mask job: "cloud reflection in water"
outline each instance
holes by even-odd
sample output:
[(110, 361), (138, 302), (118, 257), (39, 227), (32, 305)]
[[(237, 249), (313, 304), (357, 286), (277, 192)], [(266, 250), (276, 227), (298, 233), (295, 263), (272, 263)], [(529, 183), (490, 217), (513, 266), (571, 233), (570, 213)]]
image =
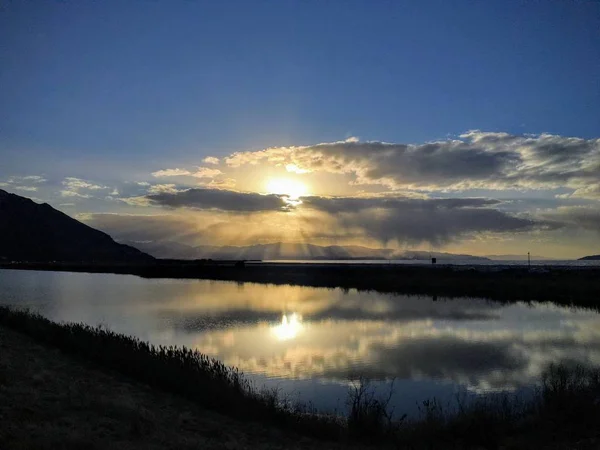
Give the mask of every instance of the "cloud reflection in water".
[(292, 287), (191, 280), (147, 280), (130, 276), (57, 273), (20, 273), (0, 272), (1, 301), (29, 306), (54, 320), (84, 322), (94, 326), (101, 323), (116, 331), (136, 336), (155, 344), (182, 345), (196, 348), (244, 371), (280, 380), (302, 379), (345, 383), (350, 375), (361, 374), (376, 379), (397, 379), (414, 385), (432, 382), (463, 386), (474, 391), (519, 388), (537, 381), (542, 370), (551, 362), (571, 361), (600, 366), (600, 315), (595, 312), (543, 304), (503, 304), (477, 299), (434, 300), (424, 297), (384, 295), (379, 293)]
[(283, 286), (244, 285), (241, 292), (246, 294), (243, 308), (227, 286), (217, 307), (213, 298), (208, 306), (203, 300), (173, 314), (167, 309), (159, 312), (171, 327), (185, 332), (191, 345), (245, 371), (280, 378), (314, 378), (343, 381), (353, 374), (362, 374), (375, 379), (434, 380), (459, 384), (476, 391), (485, 390), (512, 389), (536, 383), (543, 369), (551, 362), (572, 361), (600, 366), (600, 316), (594, 312), (533, 303), (505, 305), (479, 299), (434, 300), (424, 297), (402, 296)]

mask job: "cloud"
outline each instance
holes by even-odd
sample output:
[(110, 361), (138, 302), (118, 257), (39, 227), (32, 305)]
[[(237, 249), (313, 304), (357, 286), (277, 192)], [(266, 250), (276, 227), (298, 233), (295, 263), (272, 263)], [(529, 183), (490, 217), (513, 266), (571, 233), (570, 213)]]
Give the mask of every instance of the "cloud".
[(191, 174), (189, 170), (176, 168), (174, 169), (166, 169), (153, 172), (152, 173), (151, 175), (155, 177), (162, 177), (183, 176), (188, 176)]
[(35, 186), (12, 186), (13, 189), (31, 192), (34, 192), (38, 190), (39, 189)]
[(588, 206), (561, 206), (553, 210), (542, 212), (539, 216), (546, 220), (556, 223), (556, 226), (563, 227), (573, 227), (593, 231), (600, 233), (600, 210), (598, 207)]
[(299, 174), (309, 173), (312, 171), (310, 170), (301, 168), (294, 164), (287, 164), (286, 167), (286, 171)]
[(312, 196), (308, 197), (302, 197), (303, 205), (330, 213), (353, 212), (367, 209), (378, 208), (386, 209), (421, 208), (430, 210), (439, 209), (448, 209), (474, 207), (476, 208), (499, 205), (501, 201), (492, 199), (480, 198), (458, 198), (436, 199), (425, 199), (402, 197), (397, 197), (393, 198), (387, 197), (327, 197)]
[(175, 192), (166, 192), (147, 195), (146, 198), (152, 203), (161, 206), (176, 208), (188, 208), (206, 210), (216, 210), (242, 212), (277, 211), (285, 211), (289, 206), (285, 196), (272, 194), (266, 195), (255, 193), (249, 193), (215, 189), (194, 188), (183, 191)]
[(198, 167), (197, 171), (191, 174), (191, 176), (198, 178), (213, 178), (222, 174), (221, 170), (202, 167)]
[(180, 191), (177, 189), (175, 184), (155, 184), (157, 185), (153, 185), (148, 188), (148, 193), (152, 194), (167, 193), (175, 193)]
[[(482, 198), (452, 198), (442, 199), (380, 196), (374, 197), (301, 197), (299, 202), (290, 203), (285, 195), (269, 195), (204, 188), (177, 190), (175, 185), (157, 185), (152, 187), (149, 194), (144, 197), (135, 197), (122, 200), (135, 205), (148, 205), (196, 210), (228, 212), (232, 214), (267, 213), (272, 214), (262, 219), (263, 223), (268, 222), (274, 238), (286, 240), (299, 234), (309, 239), (364, 238), (386, 244), (393, 242), (404, 244), (415, 244), (428, 243), (438, 246), (468, 236), (484, 233), (515, 233), (535, 230), (556, 225), (555, 221), (518, 216), (495, 208), (502, 203), (498, 200)], [(229, 235), (236, 234), (221, 222), (205, 227), (205, 232), (221, 237), (226, 230)], [(295, 211), (291, 218), (277, 213)], [(239, 225), (233, 216), (229, 216), (229, 221)]]
[(212, 164), (214, 165), (219, 164), (220, 160), (219, 159), (215, 157), (210, 156), (203, 159), (203, 162), (207, 164)]
[(88, 194), (82, 194), (76, 191), (68, 190), (61, 190), (60, 192), (61, 196), (65, 197), (82, 198), (89, 198), (92, 197)]
[[(7, 187), (14, 190), (18, 190), (28, 192), (34, 192), (38, 191), (38, 186), (34, 186), (48, 181), (46, 179), (40, 176), (34, 175), (29, 175), (27, 176), (11, 176), (4, 181), (5, 182), (0, 182), (0, 187)], [(27, 185), (32, 182), (35, 185)]]
[(80, 192), (83, 191), (95, 191), (97, 190), (110, 189), (106, 186), (95, 184), (89, 181), (73, 177), (67, 177), (62, 181), (62, 185), (66, 188), (62, 190), (61, 189), (60, 193), (62, 197), (81, 198), (91, 198), (90, 194), (86, 192)]
[(429, 191), (439, 190), (492, 189), (550, 189), (565, 187), (575, 190), (575, 196), (598, 199), (600, 192), (600, 139), (584, 139), (546, 134), (519, 136), (506, 133), (493, 133), (477, 131), (470, 131), (456, 139), (418, 144), (371, 142), (360, 142), (352, 140), (306, 146), (270, 148), (253, 152), (238, 152), (225, 159), (225, 163), (231, 167), (262, 164), (283, 166), (296, 173), (317, 172), (348, 174), (353, 176), (353, 184), (381, 184), (390, 188)]
[(12, 176), (7, 179), (8, 184), (28, 183), (32, 183), (36, 184), (43, 183), (47, 181), (46, 179), (40, 176), (36, 175), (30, 175), (26, 176)]
[(527, 218), (519, 217), (491, 208), (501, 202), (496, 200), (477, 198), (424, 199), (408, 198), (351, 198), (304, 197), (302, 207), (326, 213), (329, 226), (321, 227), (325, 230), (334, 229), (336, 233), (359, 231), (366, 236), (384, 243), (395, 240), (401, 243), (419, 244), (425, 242), (437, 245), (441, 245), (469, 234), (478, 233), (510, 233), (528, 231), (545, 224)]
[(84, 189), (94, 190), (107, 189), (107, 186), (98, 185), (88, 181), (73, 177), (66, 177), (62, 183), (65, 186), (71, 190)]
[(195, 172), (190, 171), (186, 169), (181, 169), (177, 168), (173, 169), (167, 169), (156, 171), (151, 174), (155, 177), (165, 177), (184, 176), (188, 176), (198, 178), (213, 178), (217, 176), (222, 174), (221, 170), (204, 167), (198, 167)]
[(572, 193), (558, 195), (555, 197), (565, 199), (571, 198), (578, 199), (576, 198), (587, 199), (600, 199), (600, 183), (596, 184), (593, 184), (583, 187), (575, 189)]
[(40, 176), (35, 175), (31, 175), (29, 176), (25, 176), (20, 178), (24, 181), (29, 181), (35, 183), (42, 183), (47, 181), (46, 179)]
[(223, 179), (214, 179), (206, 186), (210, 188), (223, 189), (231, 190), (232, 189), (236, 186), (236, 180), (232, 178), (227, 178)]
[(132, 206), (145, 207), (152, 205), (150, 201), (147, 197), (143, 196), (135, 196), (133, 197), (127, 197), (119, 198), (118, 200)]

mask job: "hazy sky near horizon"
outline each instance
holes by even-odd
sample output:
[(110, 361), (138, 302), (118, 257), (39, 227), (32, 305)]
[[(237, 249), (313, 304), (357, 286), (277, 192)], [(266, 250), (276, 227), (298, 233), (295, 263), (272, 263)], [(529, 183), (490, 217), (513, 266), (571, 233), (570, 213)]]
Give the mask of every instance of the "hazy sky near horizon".
[(122, 240), (159, 240), (195, 244), (246, 244), (282, 241), (430, 249), (481, 254), (527, 253), (570, 258), (600, 251), (600, 2), (584, 1), (427, 1), (254, 1), (130, 1), (6, 1), (0, 3), (0, 189), (44, 201)]

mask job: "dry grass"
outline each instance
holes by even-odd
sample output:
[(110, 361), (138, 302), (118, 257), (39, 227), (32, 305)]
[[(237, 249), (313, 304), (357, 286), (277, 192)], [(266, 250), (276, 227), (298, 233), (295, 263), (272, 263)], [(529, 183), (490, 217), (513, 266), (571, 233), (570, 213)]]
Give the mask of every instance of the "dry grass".
[(241, 422), (201, 408), (189, 401), (151, 388), (143, 384), (131, 382), (124, 376), (68, 356), (53, 348), (41, 345), (26, 336), (0, 326), (0, 448), (4, 450), (15, 449), (124, 449), (275, 449), (336, 448), (334, 444), (319, 442), (263, 424), (251, 422)]

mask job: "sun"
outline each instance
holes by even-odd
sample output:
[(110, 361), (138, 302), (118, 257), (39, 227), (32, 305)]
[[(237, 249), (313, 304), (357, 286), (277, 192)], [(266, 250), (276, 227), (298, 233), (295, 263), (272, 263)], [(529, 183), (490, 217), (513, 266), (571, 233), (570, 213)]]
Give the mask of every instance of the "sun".
[(289, 315), (284, 314), (282, 317), (281, 323), (273, 327), (272, 330), (276, 337), (280, 340), (284, 341), (293, 339), (297, 337), (299, 333), (303, 331), (303, 326), (301, 322), (302, 317), (295, 313)]
[(287, 178), (274, 178), (268, 180), (266, 184), (266, 188), (268, 192), (272, 194), (287, 195), (291, 199), (297, 199), (308, 194), (308, 190), (307, 186), (303, 183), (296, 180), (291, 179)]

